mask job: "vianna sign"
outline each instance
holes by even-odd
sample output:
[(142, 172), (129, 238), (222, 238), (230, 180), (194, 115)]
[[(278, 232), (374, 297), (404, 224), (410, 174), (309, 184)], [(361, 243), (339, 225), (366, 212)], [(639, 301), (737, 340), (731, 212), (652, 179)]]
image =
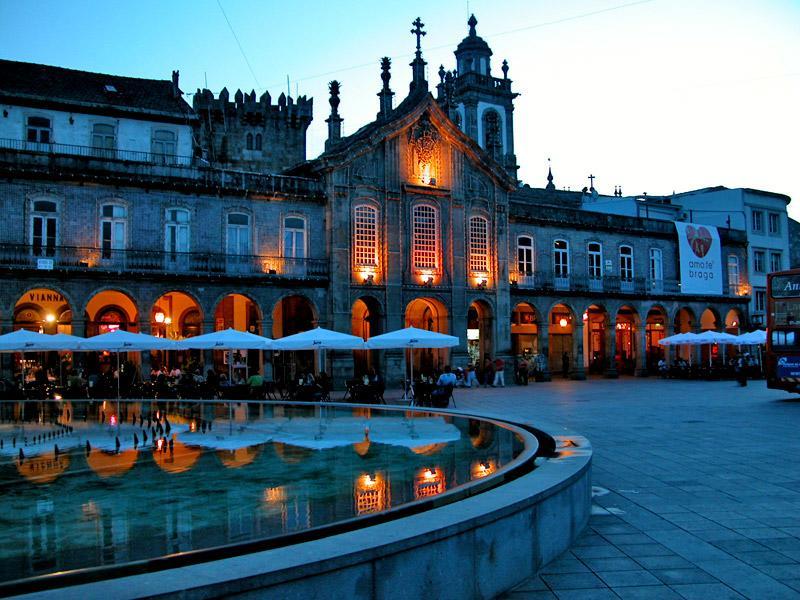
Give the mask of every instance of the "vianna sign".
[(713, 226), (679, 222), (675, 222), (678, 237), (681, 280), (681, 292), (685, 294), (719, 295), (723, 293), (721, 244), (717, 228)]

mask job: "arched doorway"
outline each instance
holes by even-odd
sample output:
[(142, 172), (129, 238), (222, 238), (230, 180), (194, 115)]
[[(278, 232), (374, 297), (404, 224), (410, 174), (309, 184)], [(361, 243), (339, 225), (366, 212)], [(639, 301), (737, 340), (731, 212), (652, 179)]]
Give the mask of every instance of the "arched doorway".
[[(220, 331), (230, 328), (255, 334), (260, 334), (261, 315), (257, 304), (245, 295), (236, 293), (232, 293), (223, 297), (216, 306), (214, 314), (214, 331)], [(260, 351), (239, 350), (232, 353), (215, 350), (213, 359), (216, 370), (226, 373), (231, 371), (235, 380), (240, 379), (247, 379), (248, 374), (252, 371), (260, 371)], [(233, 364), (229, 366), (227, 361), (232, 358)]]
[(741, 313), (736, 309), (730, 309), (726, 315), (725, 322), (725, 332), (726, 332), (732, 335), (739, 335), (741, 331), (742, 325)]
[(492, 322), (491, 307), (485, 301), (477, 300), (470, 305), (467, 315), (467, 349), (470, 361), (475, 365), (482, 365), (487, 357), (491, 358), (492, 352)]
[[(102, 290), (94, 295), (86, 305), (86, 337), (109, 333), (120, 329), (133, 332), (138, 332), (138, 309), (133, 299), (124, 292), (117, 290)], [(99, 388), (107, 391), (115, 389), (113, 375), (117, 362), (116, 356), (105, 352), (83, 354), (88, 371), (99, 376)], [(141, 352), (131, 352), (121, 354), (119, 360), (123, 367), (123, 371), (129, 381), (133, 381), (137, 374), (133, 371), (138, 369), (141, 364)]]
[[(171, 291), (160, 296), (153, 305), (150, 314), (151, 334), (157, 337), (178, 340), (201, 335), (203, 318), (201, 309), (198, 302), (191, 295), (178, 291)], [(183, 371), (199, 372), (200, 368), (201, 351), (197, 350), (184, 350), (180, 351), (151, 351), (151, 365), (154, 372), (164, 367), (170, 370), (176, 367)]]
[[(440, 301), (430, 298), (417, 298), (408, 304), (405, 311), (405, 325), (440, 333), (448, 333), (447, 309)], [(441, 370), (447, 363), (449, 353), (447, 348), (441, 349), (418, 349), (410, 353), (414, 366), (415, 373), (426, 375), (432, 375), (435, 370)]]
[[(318, 321), (314, 307), (309, 299), (300, 295), (293, 295), (280, 299), (273, 308), (272, 315), (273, 322), (272, 337), (276, 339), (309, 330), (315, 327)], [(273, 353), (273, 373), (276, 381), (285, 382), (296, 379), (303, 373), (316, 371), (313, 351), (298, 351), (294, 352), (279, 352)]]
[(523, 302), (518, 304), (513, 308), (511, 318), (511, 330), (512, 350), (515, 357), (523, 357), (529, 362), (534, 355), (539, 354), (538, 333), (538, 316), (533, 306), (528, 303)]
[(601, 375), (605, 372), (607, 365), (607, 334), (609, 320), (607, 310), (601, 305), (591, 304), (582, 315), (584, 326), (584, 356), (589, 374)]
[[(365, 340), (382, 333), (381, 322), (381, 310), (380, 303), (374, 298), (367, 296), (357, 299), (353, 305), (351, 313), (351, 333)], [(378, 370), (378, 351), (372, 350), (355, 350), (353, 354), (354, 358), (354, 373), (357, 378), (368, 373), (371, 368)]]
[(636, 335), (638, 331), (638, 314), (635, 309), (629, 306), (623, 306), (618, 311), (616, 316), (615, 331), (616, 364), (619, 373), (634, 375), (636, 367), (636, 360), (639, 349), (637, 344)]
[(568, 377), (571, 369), (574, 365), (575, 358), (573, 348), (574, 313), (570, 307), (565, 304), (557, 304), (551, 310), (549, 316), (549, 367), (551, 372), (561, 373), (563, 377)]
[(664, 347), (659, 344), (660, 340), (666, 336), (666, 311), (661, 307), (653, 307), (648, 312), (646, 319), (646, 362), (647, 368), (650, 373), (656, 373), (658, 362), (665, 356)]
[[(36, 332), (50, 334), (62, 333), (71, 334), (73, 313), (68, 301), (60, 292), (47, 288), (36, 288), (27, 291), (16, 302), (13, 313), (13, 331), (23, 329)], [(26, 380), (30, 382), (38, 379), (43, 383), (48, 372), (54, 377), (64, 373), (64, 367), (72, 362), (72, 352), (41, 352), (41, 353), (14, 354), (13, 372), (18, 373), (25, 373)]]
[[(718, 314), (712, 308), (706, 308), (701, 315), (700, 320), (700, 327), (702, 331), (718, 331), (721, 324)], [(707, 365), (714, 361), (721, 360), (721, 353), (720, 346), (716, 344), (704, 344), (700, 347), (702, 364)]]
[[(686, 333), (693, 332), (696, 320), (694, 312), (689, 307), (682, 307), (676, 314), (674, 322), (674, 329), (675, 333)], [(676, 348), (677, 357), (687, 360), (691, 360), (691, 355), (692, 347), (685, 345), (678, 345)]]

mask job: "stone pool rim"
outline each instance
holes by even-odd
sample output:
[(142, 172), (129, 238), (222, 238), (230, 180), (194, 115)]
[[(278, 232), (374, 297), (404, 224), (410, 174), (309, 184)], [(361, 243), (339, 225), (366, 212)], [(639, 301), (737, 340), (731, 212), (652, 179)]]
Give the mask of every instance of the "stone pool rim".
[[(410, 411), (434, 415), (479, 420), (510, 431), (522, 438), (525, 446), (519, 455), (487, 477), (471, 481), (433, 497), (411, 501), (382, 512), (359, 516), (286, 534), (242, 542), (204, 548), (123, 563), (89, 567), (0, 582), (0, 596), (66, 590), (74, 586), (89, 584), (101, 585), (120, 578), (151, 574), (166, 574), (172, 570), (225, 560), (266, 551), (287, 549), (297, 545), (352, 532), (417, 515), (462, 501), (503, 485), (535, 470), (534, 461), (543, 448), (534, 428), (502, 419), (454, 410), (400, 405), (380, 405), (328, 402), (322, 403), (242, 400), (236, 403), (253, 403), (280, 406), (335, 408), (341, 409), (368, 408), (390, 413), (406, 413)], [(126, 399), (125, 402), (134, 402), (138, 399)]]

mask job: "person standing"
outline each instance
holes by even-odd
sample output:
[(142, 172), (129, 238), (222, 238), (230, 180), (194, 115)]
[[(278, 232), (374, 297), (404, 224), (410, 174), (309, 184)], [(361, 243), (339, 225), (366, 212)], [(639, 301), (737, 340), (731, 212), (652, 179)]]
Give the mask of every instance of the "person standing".
[(497, 357), (494, 362), (494, 380), (492, 386), (495, 387), (505, 387), (504, 378), (504, 372), (505, 364), (503, 358)]
[(495, 374), (493, 364), (490, 356), (486, 356), (483, 367), (483, 381), (484, 387), (488, 387), (493, 384)]
[(518, 367), (518, 372), (519, 384), (526, 386), (528, 385), (529, 375), (529, 368), (528, 363), (524, 356), (523, 356), (519, 362)]

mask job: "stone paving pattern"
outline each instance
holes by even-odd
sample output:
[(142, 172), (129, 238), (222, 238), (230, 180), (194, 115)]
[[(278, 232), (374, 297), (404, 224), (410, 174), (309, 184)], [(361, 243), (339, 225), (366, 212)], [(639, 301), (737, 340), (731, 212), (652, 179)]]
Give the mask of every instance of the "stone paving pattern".
[(593, 484), (609, 492), (596, 496), (591, 524), (570, 550), (504, 597), (508, 600), (638, 598), (657, 599), (800, 598), (800, 396), (767, 389), (764, 382), (752, 382), (744, 389), (731, 382), (703, 382), (629, 378), (617, 380), (596, 379), (586, 382), (557, 381), (502, 389), (456, 390), (457, 407), (531, 421), (539, 419), (569, 428), (588, 437), (594, 446)]

